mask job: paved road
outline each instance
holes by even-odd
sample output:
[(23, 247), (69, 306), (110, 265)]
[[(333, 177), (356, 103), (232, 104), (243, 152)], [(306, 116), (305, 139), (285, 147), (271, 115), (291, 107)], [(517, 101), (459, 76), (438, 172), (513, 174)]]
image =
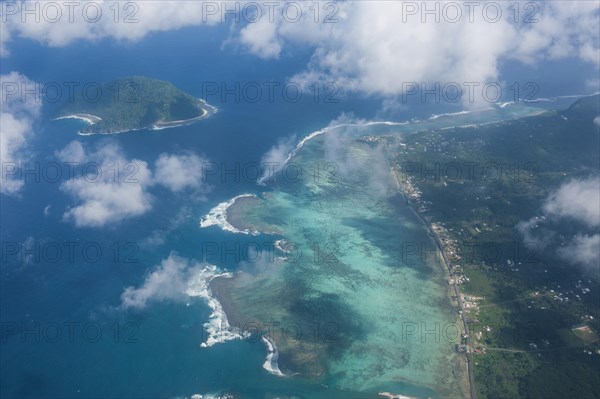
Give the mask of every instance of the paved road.
[[(423, 217), (419, 211), (412, 206), (408, 200), (408, 197), (403, 193), (396, 171), (393, 169), (393, 175), (396, 180), (399, 192), (403, 197), (409, 207), (424, 225), (432, 237), (433, 237), (437, 247), (442, 256), (445, 265), (450, 275), (452, 275), (451, 265), (444, 250), (444, 247), (439, 236), (433, 229), (430, 223)], [(467, 372), (469, 384), (470, 398), (472, 399), (476, 399), (474, 376), (472, 368), (472, 362), (468, 353), (465, 356), (467, 367)], [(454, 292), (458, 302), (458, 309), (462, 309), (463, 307), (462, 299), (460, 295), (460, 291), (457, 284), (452, 284)], [(464, 332), (468, 334), (468, 326), (463, 314), (461, 312), (459, 316), (462, 323)]]

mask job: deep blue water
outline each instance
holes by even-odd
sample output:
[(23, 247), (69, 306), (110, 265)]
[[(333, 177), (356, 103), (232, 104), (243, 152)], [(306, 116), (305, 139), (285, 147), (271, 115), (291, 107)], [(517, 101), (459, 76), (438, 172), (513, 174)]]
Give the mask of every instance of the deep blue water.
[[(211, 189), (204, 201), (158, 188), (150, 190), (154, 197), (153, 209), (144, 215), (101, 228), (78, 228), (61, 217), (74, 200), (60, 190), (59, 183), (29, 176), (20, 197), (1, 196), (1, 209), (3, 253), (13, 244), (21, 246), (29, 239), (40, 245), (37, 254), (57, 242), (65, 252), (65, 242), (97, 243), (103, 251), (101, 259), (92, 263), (86, 262), (81, 251), (75, 249), (73, 261), (63, 252), (59, 262), (51, 263), (46, 255), (26, 262), (17, 255), (6, 255), (1, 268), (1, 313), (5, 339), (2, 343), (1, 396), (19, 398), (36, 397), (143, 397), (147, 398), (189, 396), (194, 393), (221, 392), (241, 393), (246, 397), (260, 397), (292, 392), (321, 396), (322, 387), (310, 388), (269, 375), (262, 367), (266, 352), (261, 342), (232, 342), (207, 349), (199, 347), (210, 310), (201, 299), (189, 299), (190, 307), (180, 303), (153, 303), (141, 311), (117, 310), (123, 289), (128, 286), (139, 286), (148, 272), (174, 251), (187, 258), (203, 259), (202, 242), (221, 242), (233, 238), (217, 229), (199, 230), (197, 221), (214, 205), (242, 192), (260, 190), (252, 180), (229, 175), (225, 179), (209, 178)], [(228, 33), (225, 29), (207, 36), (205, 30), (199, 28), (154, 35), (134, 45), (109, 41), (76, 44), (62, 48), (47, 48), (28, 41), (17, 41), (18, 50), (3, 63), (3, 73), (15, 70), (40, 83), (59, 82), (102, 83), (122, 76), (143, 75), (170, 81), (183, 90), (198, 97), (203, 95), (203, 83), (214, 82), (232, 87), (237, 83), (282, 81), (295, 73), (301, 56), (286, 56), (278, 63), (263, 62), (250, 55), (240, 55), (236, 49), (221, 49), (221, 43)], [(56, 111), (55, 104), (44, 103), (43, 113), (29, 147), (33, 155), (28, 165), (58, 162), (54, 154), (73, 140), (79, 140), (91, 149), (108, 140), (118, 143), (128, 159), (136, 158), (152, 162), (163, 152), (193, 151), (220, 165), (224, 162), (230, 169), (237, 163), (259, 162), (261, 157), (279, 138), (296, 134), (299, 138), (325, 125), (344, 110), (355, 109), (359, 115), (373, 114), (376, 107), (363, 100), (332, 104), (317, 102), (309, 95), (297, 103), (276, 100), (253, 103), (228, 97), (224, 103), (218, 96), (205, 98), (220, 110), (215, 116), (194, 125), (167, 130), (134, 132), (108, 137), (75, 135), (81, 123), (73, 120), (51, 121)], [(167, 234), (165, 244), (129, 253), (122, 247), (131, 242), (138, 244), (156, 230), (165, 230), (176, 216), (183, 212), (186, 220)], [(113, 258), (115, 242), (122, 246), (116, 263)], [(234, 267), (236, 263), (229, 259), (224, 266)], [(127, 256), (136, 263), (125, 263)], [(20, 332), (10, 333), (13, 326)]]
[[(1, 196), (1, 242), (22, 244), (31, 237), (37, 244), (71, 242), (98, 243), (105, 253), (100, 261), (89, 264), (77, 251), (73, 261), (50, 262), (44, 258), (26, 263), (12, 255), (1, 262), (0, 303), (3, 333), (16, 326), (27, 330), (8, 336), (3, 334), (0, 395), (7, 398), (60, 397), (148, 398), (188, 396), (194, 393), (219, 392), (241, 393), (246, 397), (270, 397), (291, 392), (312, 397), (333, 396), (326, 388), (274, 377), (262, 369), (266, 351), (261, 343), (233, 342), (201, 350), (202, 326), (211, 312), (201, 299), (190, 299), (190, 307), (179, 303), (154, 303), (142, 311), (116, 310), (124, 287), (141, 285), (147, 272), (174, 251), (187, 258), (202, 259), (202, 242), (232, 240), (231, 236), (216, 229), (199, 230), (197, 221), (216, 204), (241, 193), (261, 191), (251, 180), (228, 177), (225, 181), (209, 179), (212, 188), (204, 201), (152, 188), (155, 202), (151, 212), (102, 228), (77, 228), (61, 216), (73, 200), (60, 190), (58, 183), (28, 180), (19, 197)], [(310, 58), (309, 50), (284, 55), (276, 62), (262, 60), (221, 44), (229, 32), (224, 28), (188, 28), (149, 37), (134, 45), (106, 40), (95, 43), (78, 43), (62, 48), (48, 48), (29, 41), (14, 41), (19, 50), (3, 62), (2, 73), (17, 70), (36, 82), (104, 82), (128, 75), (143, 75), (170, 81), (193, 96), (204, 96), (203, 87), (212, 81), (232, 87), (237, 83), (286, 82), (289, 77), (302, 70)], [(357, 117), (375, 118), (381, 103), (372, 98), (358, 98), (341, 93), (339, 103), (315, 102), (310, 93), (306, 93), (298, 103), (284, 102), (279, 95), (274, 101), (263, 100), (256, 103), (207, 96), (206, 100), (220, 109), (215, 116), (194, 125), (159, 131), (141, 131), (112, 136), (76, 136), (79, 121), (51, 121), (55, 111), (53, 104), (46, 104), (30, 146), (33, 162), (55, 162), (54, 153), (75, 139), (91, 147), (108, 139), (119, 144), (127, 157), (153, 161), (163, 152), (193, 151), (219, 164), (259, 162), (262, 155), (280, 138), (295, 134), (299, 138), (325, 125), (343, 112), (353, 112)], [(167, 234), (164, 245), (141, 249), (131, 256), (135, 263), (125, 263), (121, 252), (118, 263), (112, 259), (111, 244), (139, 243), (156, 230), (165, 230), (181, 211), (186, 215), (185, 221)], [(436, 113), (456, 110), (454, 106), (433, 108), (416, 104), (395, 117), (401, 119), (420, 118)], [(94, 323), (86, 336), (81, 335), (85, 323)], [(58, 325), (61, 335), (55, 339), (52, 327)], [(103, 335), (93, 342), (98, 328)], [(219, 266), (236, 267), (231, 261)], [(45, 330), (36, 331), (36, 322)], [(336, 393), (340, 397), (349, 397), (347, 393)], [(69, 338), (70, 325), (75, 335)], [(48, 216), (43, 212), (50, 205)]]

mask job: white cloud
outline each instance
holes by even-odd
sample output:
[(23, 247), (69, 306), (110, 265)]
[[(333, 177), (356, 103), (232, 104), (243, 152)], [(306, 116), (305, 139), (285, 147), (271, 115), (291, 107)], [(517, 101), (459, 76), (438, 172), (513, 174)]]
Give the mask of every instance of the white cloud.
[(144, 249), (153, 249), (160, 246), (164, 245), (166, 241), (166, 232), (159, 230), (154, 230), (151, 234), (140, 241), (140, 247)]
[(78, 199), (82, 203), (70, 209), (63, 215), (64, 220), (73, 220), (77, 227), (87, 226), (92, 227), (101, 227), (107, 224), (116, 223), (128, 218), (142, 215), (151, 209), (151, 196), (138, 184), (132, 184), (104, 182), (89, 183), (82, 178), (62, 184), (62, 189)]
[[(387, 96), (401, 94), (411, 82), (421, 83), (474, 82), (498, 82), (501, 61), (513, 59), (532, 64), (541, 60), (574, 57), (599, 65), (598, 25), (600, 21), (598, 2), (576, 2), (564, 1), (535, 3), (537, 23), (514, 23), (513, 3), (503, 3), (502, 19), (494, 23), (485, 20), (483, 9), (485, 2), (481, 2), (472, 14), (473, 22), (469, 21), (468, 7), (462, 5), (463, 18), (454, 24), (443, 17), (436, 23), (430, 14), (423, 23), (421, 13), (401, 19), (407, 2), (364, 1), (337, 3), (336, 24), (315, 23), (311, 4), (304, 4), (304, 18), (296, 22), (278, 18), (271, 29), (262, 28), (260, 35), (250, 36), (242, 29), (242, 43), (259, 56), (265, 57), (264, 43), (276, 43), (277, 51), (271, 51), (276, 57), (283, 48), (303, 44), (313, 47), (314, 51), (308, 69), (290, 79), (310, 85), (316, 81), (334, 81), (344, 89)], [(520, 22), (526, 17), (531, 8), (525, 9), (521, 2)], [(421, 10), (425, 3), (413, 3)], [(323, 20), (328, 12), (322, 12), (319, 19)], [(320, 3), (321, 12), (325, 3)]]
[(2, 166), (2, 176), (0, 180), (0, 194), (17, 195), (23, 185), (23, 181), (19, 177), (18, 171), (22, 169), (22, 164), (30, 158), (28, 151), (28, 143), (34, 135), (34, 124), (40, 113), (41, 103), (39, 95), (33, 95), (28, 91), (36, 89), (38, 85), (16, 71), (5, 75), (0, 75), (1, 94), (0, 113), (0, 162)]
[[(548, 197), (542, 206), (543, 216), (538, 216), (517, 224), (517, 228), (527, 244), (534, 244), (538, 250), (549, 249), (568, 262), (590, 268), (597, 268), (600, 260), (600, 234), (596, 232), (600, 226), (600, 180), (597, 176), (581, 180), (573, 179), (563, 184)], [(565, 239), (562, 235), (566, 233), (562, 231), (559, 235), (556, 225), (563, 223), (566, 218), (580, 222), (579, 228), (585, 227), (596, 231), (591, 235), (579, 233)], [(568, 241), (567, 245), (562, 246), (555, 250), (553, 245), (557, 246), (561, 242)]]
[(127, 159), (118, 145), (111, 141), (101, 142), (94, 151), (87, 151), (79, 141), (73, 141), (55, 154), (63, 162), (77, 164), (82, 170), (75, 172), (75, 177), (61, 183), (61, 189), (72, 196), (79, 203), (64, 213), (63, 219), (74, 222), (77, 227), (100, 227), (134, 217), (140, 216), (152, 209), (153, 198), (149, 191), (154, 185), (161, 185), (175, 193), (188, 189), (200, 194), (208, 190), (208, 186), (202, 181), (202, 158), (192, 152), (181, 155), (162, 153), (156, 161), (154, 175), (146, 162), (136, 159)]
[[(142, 215), (152, 208), (152, 198), (146, 189), (152, 182), (151, 172), (144, 161), (134, 159), (130, 160), (125, 158), (119, 146), (111, 142), (105, 142), (99, 145), (95, 152), (86, 153), (81, 144), (73, 141), (59, 153), (59, 158), (64, 162), (73, 162), (78, 163), (85, 159), (85, 172), (76, 178), (61, 183), (61, 189), (76, 199), (80, 204), (67, 210), (63, 215), (63, 219), (73, 221), (77, 227), (101, 227), (107, 224), (116, 223), (124, 219)], [(127, 164), (134, 171), (131, 175), (122, 173)]]
[(138, 242), (143, 249), (154, 249), (165, 244), (167, 237), (170, 233), (188, 220), (192, 219), (196, 222), (195, 214), (187, 207), (183, 207), (170, 221), (166, 228), (154, 230), (146, 237)]
[(383, 100), (381, 108), (377, 113), (376, 120), (389, 120), (390, 118), (386, 116), (391, 116), (393, 120), (397, 116), (407, 111), (409, 107), (406, 103), (404, 103), (397, 97), (388, 97)]
[[(59, 7), (60, 17), (56, 18), (56, 11), (43, 2), (29, 1), (25, 3), (15, 2), (16, 8), (11, 7), (5, 14), (6, 22), (2, 21), (3, 28), (0, 45), (6, 55), (8, 51), (7, 47), (11, 40), (17, 37), (32, 39), (53, 47), (64, 46), (80, 40), (96, 41), (105, 38), (128, 41), (140, 40), (153, 32), (168, 31), (188, 26), (207, 25), (214, 25), (220, 22), (222, 18), (221, 8), (224, 2), (214, 3), (220, 10), (214, 14), (207, 9), (206, 2), (186, 1), (151, 1), (120, 3), (107, 0), (97, 0), (85, 10), (86, 1), (73, 6), (71, 18), (69, 7), (63, 2), (52, 2)], [(32, 14), (24, 14), (25, 7), (30, 10), (38, 10)], [(96, 8), (100, 9), (100, 18), (96, 17)]]
[(268, 19), (263, 18), (257, 22), (249, 24), (242, 28), (239, 35), (241, 43), (249, 48), (249, 51), (264, 59), (275, 58), (275, 59), (279, 58), (282, 47), (276, 31), (277, 27), (274, 23), (270, 23)]
[(307, 74), (300, 74), (298, 78), (310, 81), (320, 74), (325, 74), (325, 79), (341, 82), (343, 87), (371, 94), (395, 95), (403, 92), (410, 82), (466, 82), (483, 82), (497, 78), (496, 55), (505, 52), (514, 33), (507, 24), (474, 23), (470, 24), (424, 23), (417, 17), (409, 18), (406, 23), (399, 22), (403, 7), (402, 2), (350, 2), (345, 4), (347, 16), (331, 30), (329, 36), (315, 51)]
[(533, 246), (539, 250), (545, 249), (551, 243), (555, 236), (555, 232), (545, 227), (546, 219), (545, 215), (540, 217), (533, 217), (526, 221), (519, 222), (516, 227), (523, 237), (524, 242), (529, 246)]
[(344, 178), (353, 184), (362, 184), (375, 199), (383, 196), (387, 193), (391, 183), (389, 156), (385, 154), (384, 146), (380, 145), (373, 147), (362, 144), (356, 145), (356, 138), (366, 134), (369, 128), (365, 121), (348, 114), (342, 114), (336, 119), (330, 122), (329, 126), (347, 125), (330, 130), (323, 136), (324, 148), (325, 152), (324, 157), (332, 166), (328, 167), (329, 178)]
[(207, 161), (195, 154), (185, 154), (177, 155), (164, 153), (159, 156), (155, 163), (155, 174), (154, 179), (155, 183), (160, 184), (168, 188), (174, 192), (180, 192), (186, 189), (200, 190), (205, 187), (203, 180), (203, 163)]
[(590, 93), (596, 93), (596, 94), (600, 93), (600, 78), (591, 78), (589, 79), (588, 79), (584, 82), (586, 90)]
[(0, 193), (5, 194), (15, 194), (19, 192), (24, 184), (22, 180), (14, 177), (10, 169), (18, 170), (20, 167), (19, 162), (21, 157), (19, 153), (24, 151), (26, 146), (27, 136), (31, 134), (31, 123), (26, 119), (17, 119), (12, 114), (1, 112), (0, 158), (2, 165), (2, 178), (0, 182)]
[(10, 40), (11, 38), (11, 34), (7, 24), (3, 23), (0, 23), (0, 58), (8, 56), (10, 53), (9, 48), (8, 50), (7, 44)]
[(70, 143), (61, 150), (55, 153), (58, 159), (64, 162), (76, 163), (80, 163), (84, 161), (86, 157), (85, 150), (81, 142), (77, 141), (73, 141)]
[(591, 269), (597, 272), (600, 265), (600, 234), (595, 234), (591, 236), (583, 235), (576, 235), (568, 246), (559, 248), (558, 252), (560, 256), (571, 263), (580, 265)]
[(600, 127), (600, 115), (598, 116), (596, 116), (593, 121), (594, 123), (595, 124)]
[(208, 321), (204, 325), (208, 336), (205, 342), (200, 345), (204, 347), (209, 347), (230, 340), (242, 339), (247, 334), (241, 334), (237, 328), (231, 328), (221, 305), (217, 299), (213, 297), (210, 287), (210, 282), (216, 277), (231, 277), (231, 273), (218, 273), (215, 266), (201, 263), (181, 257), (172, 252), (167, 259), (163, 260), (145, 279), (143, 283), (138, 288), (131, 286), (126, 288), (121, 295), (120, 309), (133, 309), (140, 310), (145, 308), (153, 302), (174, 301), (183, 301), (192, 297), (204, 299), (211, 311)]
[(584, 180), (572, 180), (564, 184), (547, 199), (543, 207), (544, 212), (548, 215), (558, 217), (571, 218), (586, 224), (591, 227), (596, 227), (600, 226), (600, 178), (596, 177), (592, 177)]
[(295, 135), (285, 138), (280, 138), (277, 145), (275, 145), (268, 150), (261, 158), (261, 166), (263, 169), (263, 174), (259, 180), (259, 182), (271, 181), (276, 178), (276, 173), (282, 169), (289, 155), (294, 149), (296, 145), (296, 140)]
[(131, 286), (126, 288), (121, 296), (121, 307), (141, 309), (145, 308), (150, 301), (178, 300), (182, 300), (186, 298), (187, 280), (187, 272), (193, 267), (198, 266), (189, 260), (171, 253), (169, 257), (161, 262), (159, 266), (146, 277), (142, 285), (137, 288)]
[[(469, 7), (458, 1), (463, 18), (454, 23), (443, 17), (436, 23), (432, 14), (422, 23), (424, 3), (410, 2), (418, 7), (419, 13), (404, 17), (407, 1), (368, 1), (294, 3), (295, 7), (286, 7), (282, 1), (271, 12), (263, 3), (261, 15), (257, 22), (248, 22), (254, 16), (247, 13), (246, 5), (253, 2), (179, 2), (171, 1), (133, 2), (134, 8), (120, 11), (118, 24), (114, 22), (113, 1), (96, 1), (102, 6), (103, 17), (96, 23), (85, 22), (80, 8), (75, 11), (75, 22), (69, 22), (66, 14), (56, 23), (41, 20), (38, 24), (30, 17), (27, 23), (21, 23), (21, 14), (11, 15), (3, 26), (1, 47), (3, 54), (7, 54), (6, 44), (16, 37), (30, 38), (52, 46), (63, 46), (78, 40), (98, 40), (106, 37), (126, 41), (140, 40), (150, 33), (177, 29), (188, 26), (212, 26), (223, 23), (225, 10), (236, 10), (240, 21), (232, 25), (233, 38), (249, 51), (261, 58), (278, 58), (285, 48), (302, 46), (313, 53), (308, 68), (290, 79), (310, 84), (316, 80), (335, 81), (338, 87), (370, 94), (389, 96), (401, 94), (406, 88), (406, 83), (461, 82), (489, 82), (498, 80), (501, 62), (514, 59), (527, 63), (535, 63), (548, 59), (576, 57), (600, 67), (598, 27), (600, 23), (600, 3), (593, 1), (522, 2), (516, 8), (513, 3), (481, 2), (469, 13)], [(485, 3), (502, 4), (502, 19), (496, 22), (486, 21)], [(136, 23), (124, 23), (123, 18), (134, 10)], [(297, 5), (302, 8), (300, 20), (294, 20)], [(536, 19), (535, 23), (523, 23), (529, 15)], [(436, 2), (441, 10), (447, 2)], [(521, 9), (516, 18), (514, 8)]]
[[(172, 301), (182, 301), (187, 300), (191, 297), (199, 297), (205, 299), (213, 311), (210, 317), (210, 321), (204, 325), (210, 333), (218, 333), (224, 328), (223, 334), (228, 335), (232, 332), (227, 332), (228, 326), (227, 320), (218, 301), (212, 297), (209, 283), (216, 276), (231, 277), (228, 273), (219, 274), (215, 266), (182, 257), (171, 251), (168, 258), (164, 260), (149, 273), (139, 287), (130, 286), (124, 289), (121, 295), (120, 309), (143, 309), (153, 302)], [(219, 337), (227, 339), (236, 338), (232, 335), (227, 337)], [(218, 322), (218, 326), (211, 326), (214, 322)]]

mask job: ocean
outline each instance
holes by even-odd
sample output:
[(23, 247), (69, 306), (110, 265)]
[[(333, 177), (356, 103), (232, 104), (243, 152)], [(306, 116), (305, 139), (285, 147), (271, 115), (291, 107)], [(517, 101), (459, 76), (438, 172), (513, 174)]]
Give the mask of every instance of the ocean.
[[(422, 397), (442, 395), (435, 389), (442, 359), (452, 356), (450, 342), (409, 347), (395, 327), (402, 321), (452, 322), (450, 302), (445, 299), (441, 271), (423, 263), (407, 268), (392, 260), (394, 277), (390, 277), (385, 263), (398, 255), (394, 242), (384, 242), (387, 233), (402, 242), (426, 240), (426, 232), (405, 206), (392, 207), (395, 197), (386, 192), (379, 203), (371, 203), (374, 187), (364, 186), (368, 169), (342, 176), (348, 187), (302, 184), (262, 186), (242, 172), (208, 175), (209, 190), (201, 195), (174, 194), (162, 188), (152, 188), (152, 209), (142, 216), (129, 218), (101, 228), (77, 227), (62, 216), (74, 202), (57, 181), (39, 175), (44, 166), (56, 161), (56, 153), (76, 139), (91, 149), (108, 142), (119, 146), (127, 157), (152, 163), (163, 153), (195, 152), (225, 171), (261, 162), (261, 157), (282, 139), (297, 142), (348, 112), (355, 119), (373, 119), (379, 112), (380, 102), (340, 92), (338, 102), (327, 102), (306, 91), (297, 103), (278, 95), (271, 101), (265, 93), (260, 101), (208, 94), (213, 87), (264, 86), (266, 81), (283, 84), (306, 62), (304, 53), (286, 54), (276, 63), (264, 61), (221, 45), (228, 29), (215, 27), (209, 36), (203, 28), (188, 28), (151, 36), (135, 44), (104, 41), (51, 48), (20, 40), (15, 43), (23, 48), (3, 62), (3, 73), (16, 69), (36, 82), (105, 82), (122, 76), (143, 75), (172, 82), (179, 88), (216, 106), (220, 112), (197, 124), (158, 131), (141, 131), (109, 136), (77, 136), (82, 121), (73, 120), (53, 121), (56, 104), (45, 103), (29, 147), (31, 172), (19, 197), (2, 196), (0, 209), (3, 250), (0, 285), (0, 305), (3, 332), (0, 396), (20, 398), (58, 397), (75, 398), (179, 398), (197, 394), (233, 394), (245, 398), (299, 397), (314, 398), (367, 398), (382, 390)], [(284, 377), (265, 371), (266, 344), (258, 339), (230, 341), (203, 348), (207, 335), (204, 325), (214, 311), (203, 297), (188, 296), (185, 300), (150, 301), (144, 309), (121, 309), (121, 295), (128, 286), (139, 287), (158, 265), (174, 254), (186, 259), (205, 260), (235, 275), (226, 281), (223, 306), (240, 314), (232, 319), (292, 322), (302, 313), (307, 317), (300, 322), (341, 323), (345, 341), (297, 348), (296, 341), (282, 342), (280, 363)], [(266, 198), (266, 205), (255, 214), (245, 214), (250, 224), (259, 220), (282, 228), (285, 238), (307, 248), (316, 242), (339, 245), (341, 252), (337, 268), (320, 269), (318, 262), (308, 262), (299, 268), (273, 261), (258, 270), (233, 256), (207, 256), (207, 243), (227, 248), (274, 241), (274, 236), (233, 234), (214, 226), (201, 230), (198, 221), (217, 205), (245, 192)], [(395, 115), (397, 121), (423, 120), (408, 125), (363, 127), (361, 133), (383, 134), (486, 122), (532, 113), (533, 104), (480, 114), (452, 114), (461, 110), (454, 105), (431, 107), (417, 103)], [(311, 162), (329, 158), (322, 152), (327, 133), (311, 141), (298, 152), (296, 161), (309, 171)], [(297, 366), (322, 367), (317, 379), (291, 375)], [(283, 353), (304, 353), (320, 360), (285, 359)], [(369, 157), (362, 147), (343, 146), (358, 153), (349, 156)], [(310, 191), (322, 194), (318, 201), (305, 198)], [(98, 257), (79, 248), (101, 249)], [(383, 317), (402, 310), (402, 318)], [(66, 255), (70, 244), (76, 248), (72, 257)], [(315, 306), (323, 318), (313, 320)], [(14, 244), (25, 251), (12, 255)], [(427, 121), (432, 114), (449, 114)], [(536, 106), (559, 107), (555, 102)], [(63, 253), (52, 257), (57, 247)]]

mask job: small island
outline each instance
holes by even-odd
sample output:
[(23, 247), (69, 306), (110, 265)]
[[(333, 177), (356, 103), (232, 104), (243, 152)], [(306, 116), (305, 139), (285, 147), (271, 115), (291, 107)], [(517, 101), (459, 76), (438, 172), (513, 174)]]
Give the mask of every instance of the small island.
[(204, 101), (181, 91), (169, 82), (140, 76), (135, 76), (114, 80), (107, 83), (100, 88), (78, 91), (60, 110), (56, 119), (62, 119), (73, 118), (85, 121), (89, 125), (77, 132), (82, 135), (101, 134), (116, 134), (135, 130), (148, 129), (157, 130), (190, 124), (206, 118), (215, 113), (217, 109)]

